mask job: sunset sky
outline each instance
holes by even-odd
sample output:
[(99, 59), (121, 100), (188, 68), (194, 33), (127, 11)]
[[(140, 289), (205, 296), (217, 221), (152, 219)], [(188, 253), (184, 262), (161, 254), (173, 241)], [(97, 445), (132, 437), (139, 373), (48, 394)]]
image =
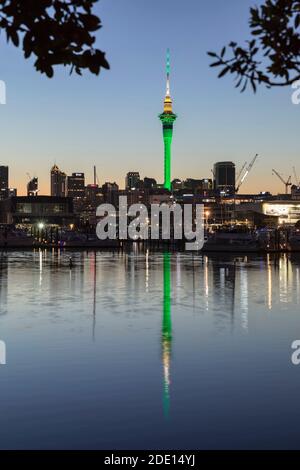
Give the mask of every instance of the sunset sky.
[(172, 63), (171, 92), (174, 102), (174, 110), (178, 115), (174, 132), (172, 177), (187, 178), (211, 177), (211, 169), (215, 161), (232, 160), (239, 167), (257, 153), (261, 156), (241, 192), (269, 190), (275, 193), (284, 191), (284, 187), (272, 173), (273, 167), (285, 176), (292, 174), (292, 167), (297, 166), (300, 175), (299, 146), (300, 106), (291, 105), (291, 88), (268, 90), (260, 89), (255, 96), (250, 90), (242, 95), (235, 89), (231, 77), (219, 80), (215, 69), (209, 68), (210, 58), (205, 54), (209, 50), (218, 50), (232, 40), (241, 41), (248, 38), (249, 7), (262, 2), (251, 0), (185, 0), (151, 0), (100, 0), (95, 11), (102, 18), (103, 27), (97, 34), (97, 46), (105, 52), (112, 69), (96, 77), (85, 72), (83, 77), (70, 76), (67, 69), (57, 69), (54, 79), (49, 79), (35, 71), (32, 60), (24, 60), (22, 51), (6, 44), (3, 34), (0, 41), (1, 53), (0, 79), (7, 83), (7, 105), (0, 105), (1, 133), (1, 164), (8, 164), (10, 168), (10, 187), (18, 187), (18, 194), (24, 194), (29, 173), (39, 177), (41, 194), (49, 194), (49, 169), (55, 162), (66, 172), (85, 171), (87, 183), (92, 181), (92, 168), (95, 163), (100, 182), (117, 181), (123, 188), (126, 171), (140, 171), (142, 177), (151, 176), (162, 182), (163, 176), (163, 149), (161, 125), (157, 116), (162, 110), (165, 87), (164, 65), (166, 48), (170, 46)]

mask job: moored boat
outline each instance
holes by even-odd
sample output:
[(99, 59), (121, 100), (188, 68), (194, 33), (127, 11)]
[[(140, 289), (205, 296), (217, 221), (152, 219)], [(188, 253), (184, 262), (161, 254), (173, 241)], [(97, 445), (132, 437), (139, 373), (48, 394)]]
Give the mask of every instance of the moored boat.
[(291, 251), (300, 252), (300, 229), (297, 228), (290, 234), (288, 242), (288, 247), (289, 251)]
[(14, 229), (11, 228), (7, 229), (2, 229), (0, 232), (0, 247), (22, 248), (31, 247), (35, 246), (35, 241), (33, 237), (25, 231), (20, 229)]
[(260, 244), (256, 232), (251, 231), (234, 227), (227, 228), (221, 229), (209, 234), (207, 239), (204, 244), (203, 251), (235, 252), (257, 252), (261, 250)]

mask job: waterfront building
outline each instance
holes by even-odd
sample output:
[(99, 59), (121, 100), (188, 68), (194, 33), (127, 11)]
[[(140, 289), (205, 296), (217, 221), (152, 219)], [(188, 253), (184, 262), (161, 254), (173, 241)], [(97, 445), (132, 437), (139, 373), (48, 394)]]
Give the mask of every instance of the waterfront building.
[(245, 203), (236, 206), (235, 210), (236, 216), (238, 220), (247, 220), (251, 225), (264, 227), (269, 226), (275, 227), (280, 226), (290, 226), (295, 224), (300, 221), (300, 201), (275, 199), (245, 204)]
[(38, 224), (46, 225), (67, 226), (75, 221), (72, 198), (47, 196), (19, 196), (0, 201), (0, 223), (32, 226)]

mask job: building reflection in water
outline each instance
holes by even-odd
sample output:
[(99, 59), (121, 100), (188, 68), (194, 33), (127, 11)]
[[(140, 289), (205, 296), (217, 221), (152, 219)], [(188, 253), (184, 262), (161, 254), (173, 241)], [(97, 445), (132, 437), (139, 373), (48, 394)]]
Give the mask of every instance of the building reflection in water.
[(248, 312), (249, 304), (248, 283), (248, 270), (247, 266), (242, 266), (240, 270), (240, 306), (241, 324), (243, 329), (248, 330)]
[(206, 256), (205, 255), (203, 260), (204, 262), (204, 276), (205, 294), (205, 306), (207, 312), (209, 308), (209, 288), (208, 269), (208, 257)]
[(149, 249), (147, 249), (146, 251), (145, 262), (146, 260), (145, 267), (145, 290), (147, 294), (149, 291)]
[(43, 274), (43, 253), (41, 247), (39, 250), (39, 283), (40, 287), (42, 286)]
[(270, 256), (270, 254), (268, 254), (267, 257), (267, 264), (268, 282), (268, 306), (269, 310), (272, 310), (272, 295), (273, 291), (272, 286), (272, 266)]
[(169, 415), (170, 403), (170, 396), (171, 374), (170, 370), (171, 364), (172, 342), (172, 330), (171, 307), (171, 253), (163, 253), (163, 311), (162, 334), (162, 358), (163, 364), (164, 384), (163, 403), (164, 413), (166, 417)]
[(8, 285), (8, 259), (7, 254), (6, 254), (2, 251), (0, 255), (0, 315), (3, 315), (7, 313), (7, 297), (8, 291), (7, 293)]
[(97, 255), (96, 251), (94, 251), (92, 257), (92, 263), (91, 268), (93, 275), (93, 320), (92, 333), (93, 341), (95, 340), (96, 320), (96, 297), (97, 289), (96, 291), (97, 283)]

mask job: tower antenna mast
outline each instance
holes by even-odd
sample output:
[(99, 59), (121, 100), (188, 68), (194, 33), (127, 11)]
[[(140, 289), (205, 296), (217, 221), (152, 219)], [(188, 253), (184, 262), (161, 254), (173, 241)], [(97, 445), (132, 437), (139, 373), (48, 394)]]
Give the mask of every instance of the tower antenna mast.
[(170, 61), (170, 50), (168, 47), (167, 52), (166, 70), (167, 80), (167, 85), (166, 96), (170, 97), (170, 70), (171, 66)]
[(164, 109), (163, 113), (159, 115), (159, 119), (161, 120), (163, 129), (164, 151), (164, 188), (171, 191), (171, 149), (173, 134), (173, 125), (177, 117), (173, 112), (171, 95), (170, 94), (170, 51), (171, 50), (167, 49), (166, 72), (167, 78), (167, 82), (166, 95), (164, 101)]

